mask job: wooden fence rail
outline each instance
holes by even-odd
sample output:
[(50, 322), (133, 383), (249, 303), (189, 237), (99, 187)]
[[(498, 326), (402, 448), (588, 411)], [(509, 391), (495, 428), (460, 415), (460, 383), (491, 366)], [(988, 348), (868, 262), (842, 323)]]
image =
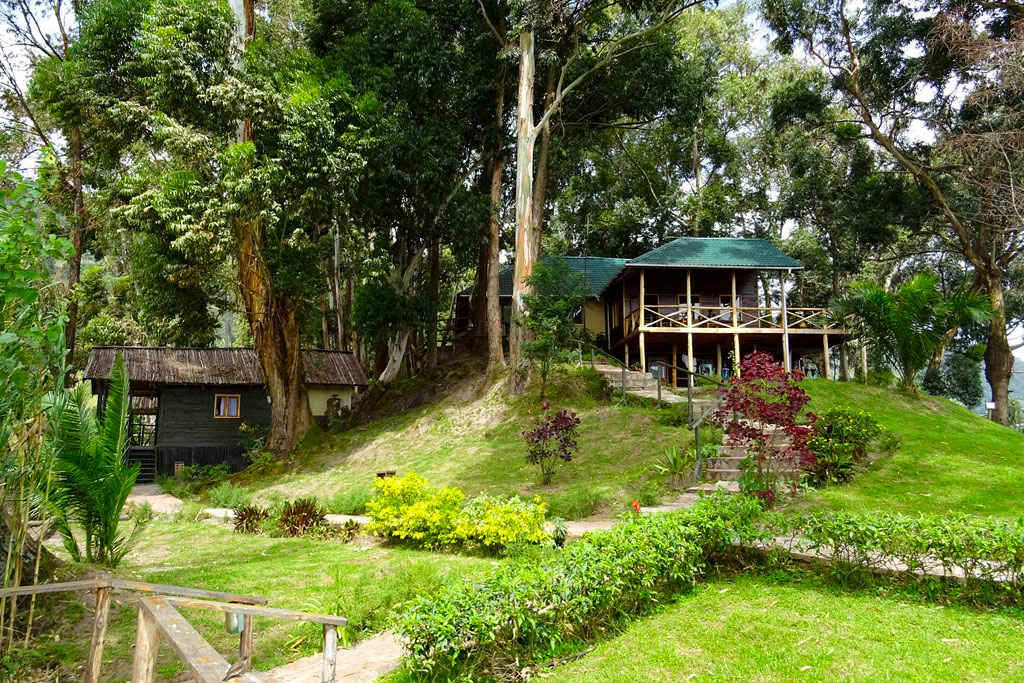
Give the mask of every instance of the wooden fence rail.
[(112, 592), (117, 589), (145, 594), (140, 597), (132, 682), (137, 683), (151, 683), (155, 680), (156, 658), (161, 638), (165, 639), (186, 665), (196, 680), (205, 683), (221, 683), (229, 669), (228, 661), (213, 649), (175, 608), (197, 609), (242, 615), (244, 625), (240, 635), (237, 676), (231, 679), (246, 683), (271, 683), (272, 678), (250, 671), (254, 616), (322, 624), (324, 631), (322, 681), (326, 683), (334, 680), (337, 655), (338, 627), (347, 625), (348, 621), (342, 617), (266, 607), (267, 598), (224, 592), (125, 580), (107, 579), (103, 580), (77, 581), (0, 589), (0, 598), (68, 591), (96, 591), (96, 603), (92, 640), (85, 668), (84, 683), (99, 683)]

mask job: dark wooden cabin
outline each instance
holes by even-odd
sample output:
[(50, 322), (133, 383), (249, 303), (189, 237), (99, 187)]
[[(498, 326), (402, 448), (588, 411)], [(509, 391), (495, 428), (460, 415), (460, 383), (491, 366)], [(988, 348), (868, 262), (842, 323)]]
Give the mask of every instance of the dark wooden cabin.
[[(131, 387), (129, 460), (141, 463), (140, 482), (151, 481), (156, 474), (172, 475), (177, 464), (186, 465), (228, 463), (232, 470), (242, 469), (247, 464), (239, 440), (240, 424), (270, 426), (270, 403), (261, 366), (253, 349), (213, 348), (93, 347), (83, 375), (89, 381), (102, 409), (116, 355), (122, 356)], [(362, 369), (351, 352), (306, 350), (303, 356), (310, 406), (314, 416), (326, 416), (332, 409), (350, 407), (353, 394), (368, 384)]]

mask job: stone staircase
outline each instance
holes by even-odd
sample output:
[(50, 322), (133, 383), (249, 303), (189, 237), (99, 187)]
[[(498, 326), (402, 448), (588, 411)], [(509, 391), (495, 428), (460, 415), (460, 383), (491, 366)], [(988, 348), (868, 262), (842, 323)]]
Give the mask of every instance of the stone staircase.
[[(712, 484), (695, 487), (690, 491), (701, 490), (712, 490), (716, 487), (732, 490), (737, 488), (728, 484), (739, 481), (741, 475), (740, 464), (747, 458), (748, 450), (745, 444), (730, 445), (724, 444), (718, 447), (718, 455), (704, 460), (704, 476)], [(785, 446), (792, 443), (791, 437), (781, 432), (776, 432), (775, 425), (766, 424), (761, 426), (763, 433), (773, 435), (773, 443), (778, 446)], [(780, 467), (780, 473), (783, 477), (791, 479), (798, 479), (803, 472), (797, 463), (786, 463)]]
[[(651, 373), (631, 370), (626, 370), (625, 375), (625, 392), (630, 395), (653, 400), (658, 400), (658, 382)], [(623, 372), (621, 367), (606, 363), (595, 363), (594, 368), (604, 376), (613, 389), (618, 390), (623, 386)], [(685, 404), (687, 400), (687, 395), (676, 393), (668, 386), (662, 386), (660, 399), (665, 404)], [(700, 409), (705, 405), (711, 405), (708, 400), (694, 398), (694, 410)]]

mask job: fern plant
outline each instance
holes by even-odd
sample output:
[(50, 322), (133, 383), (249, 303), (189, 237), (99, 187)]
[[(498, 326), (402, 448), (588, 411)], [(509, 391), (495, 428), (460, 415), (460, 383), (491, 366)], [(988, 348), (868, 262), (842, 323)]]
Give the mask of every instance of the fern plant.
[[(128, 465), (125, 460), (128, 438), (129, 382), (120, 354), (115, 360), (101, 420), (89, 405), (90, 394), (86, 384), (52, 394), (49, 403), (49, 440), (53, 451), (55, 479), (51, 500), (55, 509), (58, 530), (62, 535), (65, 547), (75, 560), (115, 567), (128, 551), (139, 523), (126, 533), (120, 526), (120, 516), (138, 475), (139, 464)], [(79, 526), (84, 537), (84, 555), (72, 528), (73, 524)]]

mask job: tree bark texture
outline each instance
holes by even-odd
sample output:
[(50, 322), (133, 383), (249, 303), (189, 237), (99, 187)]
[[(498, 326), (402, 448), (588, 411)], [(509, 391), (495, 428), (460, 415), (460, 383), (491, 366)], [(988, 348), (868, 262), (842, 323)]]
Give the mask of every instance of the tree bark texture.
[(69, 148), (73, 210), (73, 225), (71, 233), (72, 252), (68, 272), (68, 286), (71, 294), (68, 304), (68, 318), (65, 328), (65, 341), (68, 359), (73, 357), (77, 340), (78, 312), (77, 290), (81, 279), (81, 269), (84, 247), (84, 239), (87, 223), (84, 201), (83, 174), (83, 144), (80, 126), (75, 126), (71, 128), (70, 150)]
[(424, 364), (426, 370), (432, 370), (437, 366), (438, 350), (439, 300), (440, 290), (440, 237), (434, 237), (430, 246), (428, 261), (428, 281), (430, 301), (430, 309), (428, 319), (428, 329)]
[(513, 283), (512, 316), (509, 345), (509, 352), (512, 369), (511, 386), (512, 393), (519, 393), (524, 385), (525, 375), (523, 348), (525, 337), (523, 295), (530, 293), (530, 287), (526, 281), (532, 274), (536, 260), (533, 235), (533, 192), (534, 170), (533, 162), (534, 144), (533, 93), (535, 66), (533, 33), (527, 30), (520, 35), (520, 66), (518, 96), (517, 136), (515, 268)]
[(503, 333), (502, 329), (499, 274), (500, 270), (500, 257), (502, 184), (505, 161), (505, 149), (502, 132), (504, 119), (505, 93), (505, 79), (500, 74), (495, 92), (495, 120), (497, 131), (494, 153), (489, 164), (490, 179), (490, 204), (486, 267), (486, 308), (487, 368), (489, 372), (504, 366)]

